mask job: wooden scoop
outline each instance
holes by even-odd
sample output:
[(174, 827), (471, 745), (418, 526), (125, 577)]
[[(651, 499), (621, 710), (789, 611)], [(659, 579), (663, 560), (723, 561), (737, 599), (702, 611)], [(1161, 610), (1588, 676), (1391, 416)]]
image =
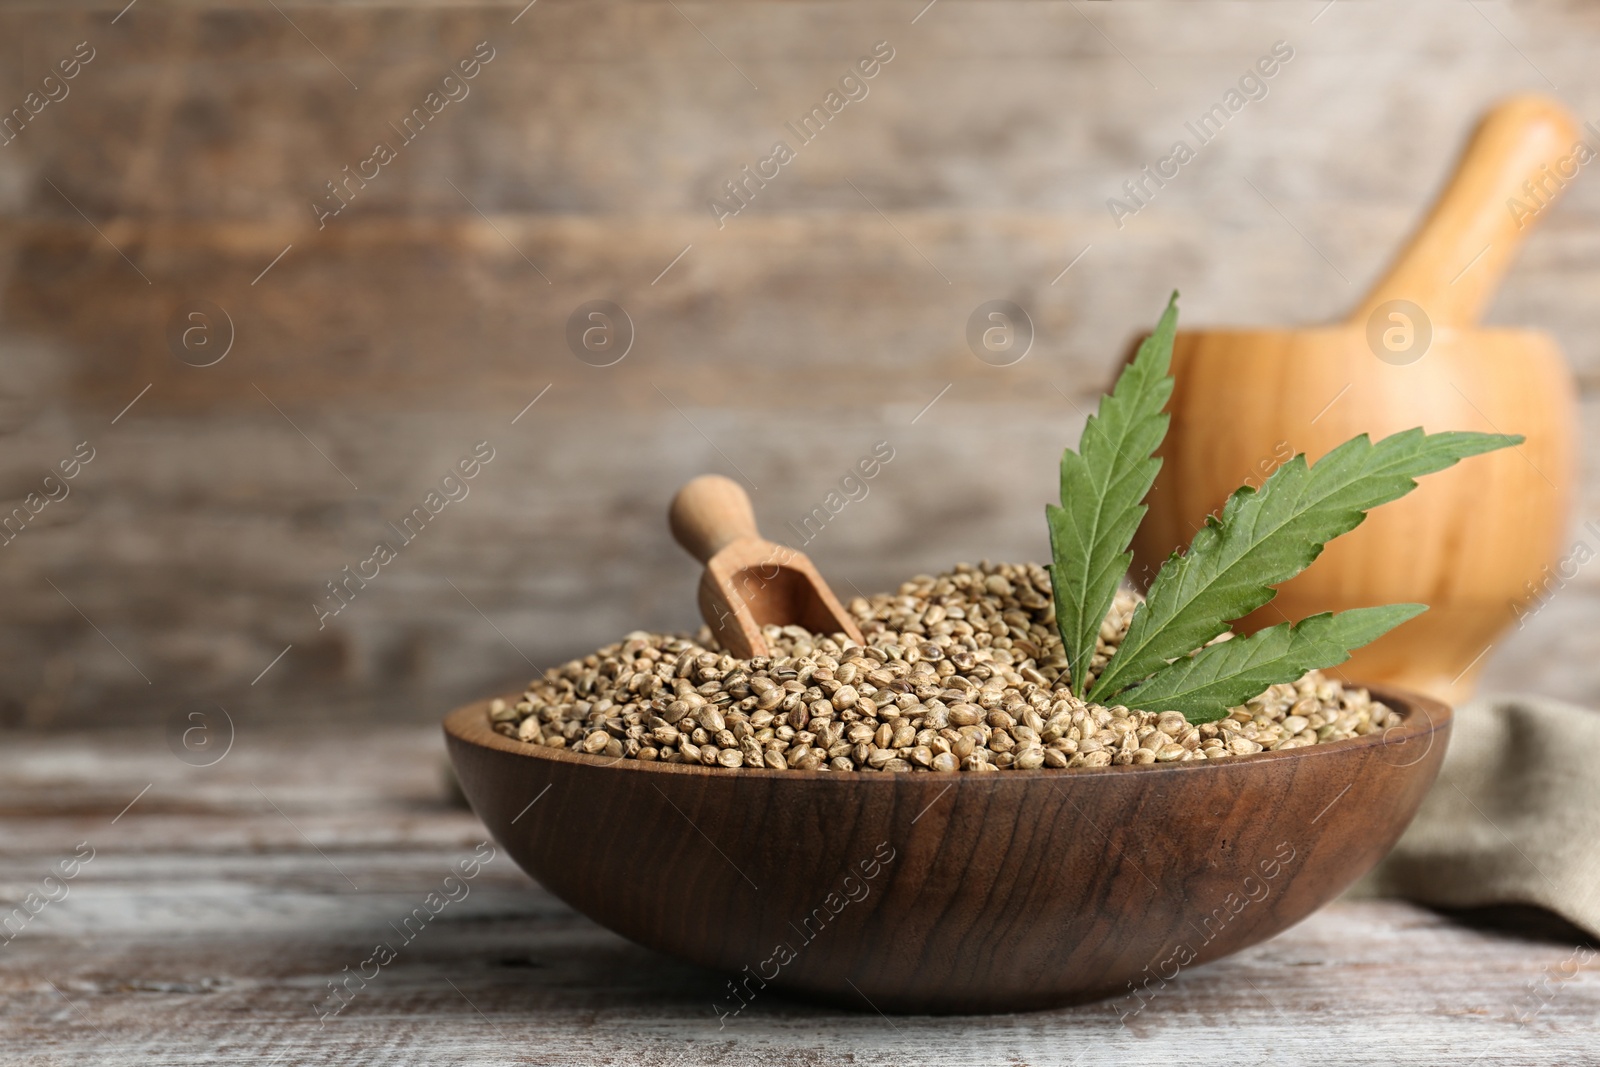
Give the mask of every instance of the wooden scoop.
[(760, 628), (765, 625), (799, 625), (814, 633), (831, 635), (841, 632), (860, 645), (865, 643), (857, 626), (804, 553), (761, 539), (749, 498), (739, 484), (719, 475), (704, 475), (691, 480), (675, 495), (669, 510), (669, 524), (676, 541), (706, 566), (699, 588), (699, 604), (702, 615), (718, 642), (734, 656), (744, 658), (770, 655)]
[(1573, 378), (1555, 341), (1540, 332), (1480, 327), (1476, 322), (1519, 246), (1582, 164), (1578, 127), (1561, 103), (1541, 96), (1516, 96), (1500, 102), (1485, 115), (1434, 207), (1396, 261), (1342, 324), (1298, 329), (1205, 329), (1179, 331), (1171, 363), (1176, 382), (1162, 468), (1134, 543), (1139, 575), (1144, 581), (1239, 484), (1256, 486), (1297, 452), (1314, 461), (1350, 437), (1368, 432), (1374, 439), (1419, 425), (1428, 431), (1469, 430), (1525, 434), (1524, 446), (1474, 458), (1422, 480), (1415, 492), (1372, 513), (1357, 529), (1333, 542), (1309, 569), (1280, 587), (1278, 598), (1240, 623), (1243, 632), (1320, 612), (1404, 601), (1427, 602), (1432, 609), (1358, 652), (1336, 673), (1363, 681), (1398, 683), (1454, 704), (1470, 695), (1495, 639), (1541, 605), (1547, 571), (1560, 546), (1573, 492), (1577, 433)]

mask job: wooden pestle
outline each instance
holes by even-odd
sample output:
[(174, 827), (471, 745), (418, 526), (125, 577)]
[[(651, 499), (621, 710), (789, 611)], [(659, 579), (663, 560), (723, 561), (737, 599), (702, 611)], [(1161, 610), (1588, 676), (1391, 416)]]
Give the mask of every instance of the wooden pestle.
[[(1363, 327), (1381, 305), (1395, 299), (1410, 300), (1423, 308), (1435, 327), (1473, 327), (1492, 297), (1533, 222), (1577, 173), (1578, 161), (1572, 153), (1579, 131), (1567, 108), (1551, 98), (1533, 94), (1509, 97), (1492, 108), (1475, 128), (1450, 181), (1392, 265), (1351, 312), (1346, 324)], [(1571, 174), (1557, 173), (1570, 157)]]

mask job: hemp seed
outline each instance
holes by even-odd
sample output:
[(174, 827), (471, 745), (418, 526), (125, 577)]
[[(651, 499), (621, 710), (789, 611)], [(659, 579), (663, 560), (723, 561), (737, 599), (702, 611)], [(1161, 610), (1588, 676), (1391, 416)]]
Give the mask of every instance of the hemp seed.
[[(1397, 724), (1399, 715), (1367, 694), (1313, 671), (1293, 683), (1273, 686), (1218, 721), (1196, 726), (1172, 710), (1147, 711), (1087, 704), (1071, 694), (1066, 659), (1056, 627), (1048, 572), (1037, 564), (978, 564), (911, 579), (893, 592), (852, 600), (849, 606), (867, 645), (793, 626), (763, 628), (771, 655), (740, 661), (717, 648), (705, 627), (695, 636), (638, 632), (532, 682), (514, 705), (497, 698), (487, 712), (497, 733), (525, 742), (611, 758), (736, 768), (877, 773), (984, 773), (1233, 759), (1267, 750), (1297, 748), (1371, 734)], [(1101, 671), (1122, 640), (1140, 597), (1120, 590), (1104, 622), (1088, 675)]]

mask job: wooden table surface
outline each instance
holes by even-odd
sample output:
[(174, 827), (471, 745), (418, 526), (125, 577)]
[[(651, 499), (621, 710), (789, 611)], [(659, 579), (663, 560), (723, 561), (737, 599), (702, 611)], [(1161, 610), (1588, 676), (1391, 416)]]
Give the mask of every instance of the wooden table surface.
[[(1216, 964), (1191, 969), (1125, 1025), (1105, 1003), (1054, 1012), (988, 1017), (893, 1017), (821, 1007), (768, 994), (723, 1024), (714, 1011), (724, 980), (635, 946), (595, 925), (533, 884), (501, 853), (405, 944), (393, 930), (485, 838), (479, 821), (452, 799), (437, 729), (407, 725), (386, 729), (242, 726), (225, 756), (209, 768), (188, 765), (148, 732), (8, 737), (0, 773), (0, 897), (17, 906), (32, 892), (52, 898), (0, 948), (0, 1063), (174, 1063), (909, 1064), (1600, 1063), (1600, 990), (1590, 949), (1474, 928), (1402, 902), (1343, 900), (1273, 941)], [(394, 958), (326, 1020), (331, 980), (364, 964), (380, 940), (399, 946)], [(63, 859), (94, 852), (68, 882), (52, 880)]]

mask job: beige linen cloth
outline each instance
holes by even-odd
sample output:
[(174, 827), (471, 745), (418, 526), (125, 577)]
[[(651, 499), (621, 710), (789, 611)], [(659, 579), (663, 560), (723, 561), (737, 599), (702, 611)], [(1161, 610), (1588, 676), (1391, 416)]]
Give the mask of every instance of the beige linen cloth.
[(1600, 713), (1544, 697), (1520, 696), (1482, 697), (1458, 708), (1442, 773), (1401, 841), (1360, 889), (1450, 908), (1508, 904), (1541, 906), (1600, 938)]

